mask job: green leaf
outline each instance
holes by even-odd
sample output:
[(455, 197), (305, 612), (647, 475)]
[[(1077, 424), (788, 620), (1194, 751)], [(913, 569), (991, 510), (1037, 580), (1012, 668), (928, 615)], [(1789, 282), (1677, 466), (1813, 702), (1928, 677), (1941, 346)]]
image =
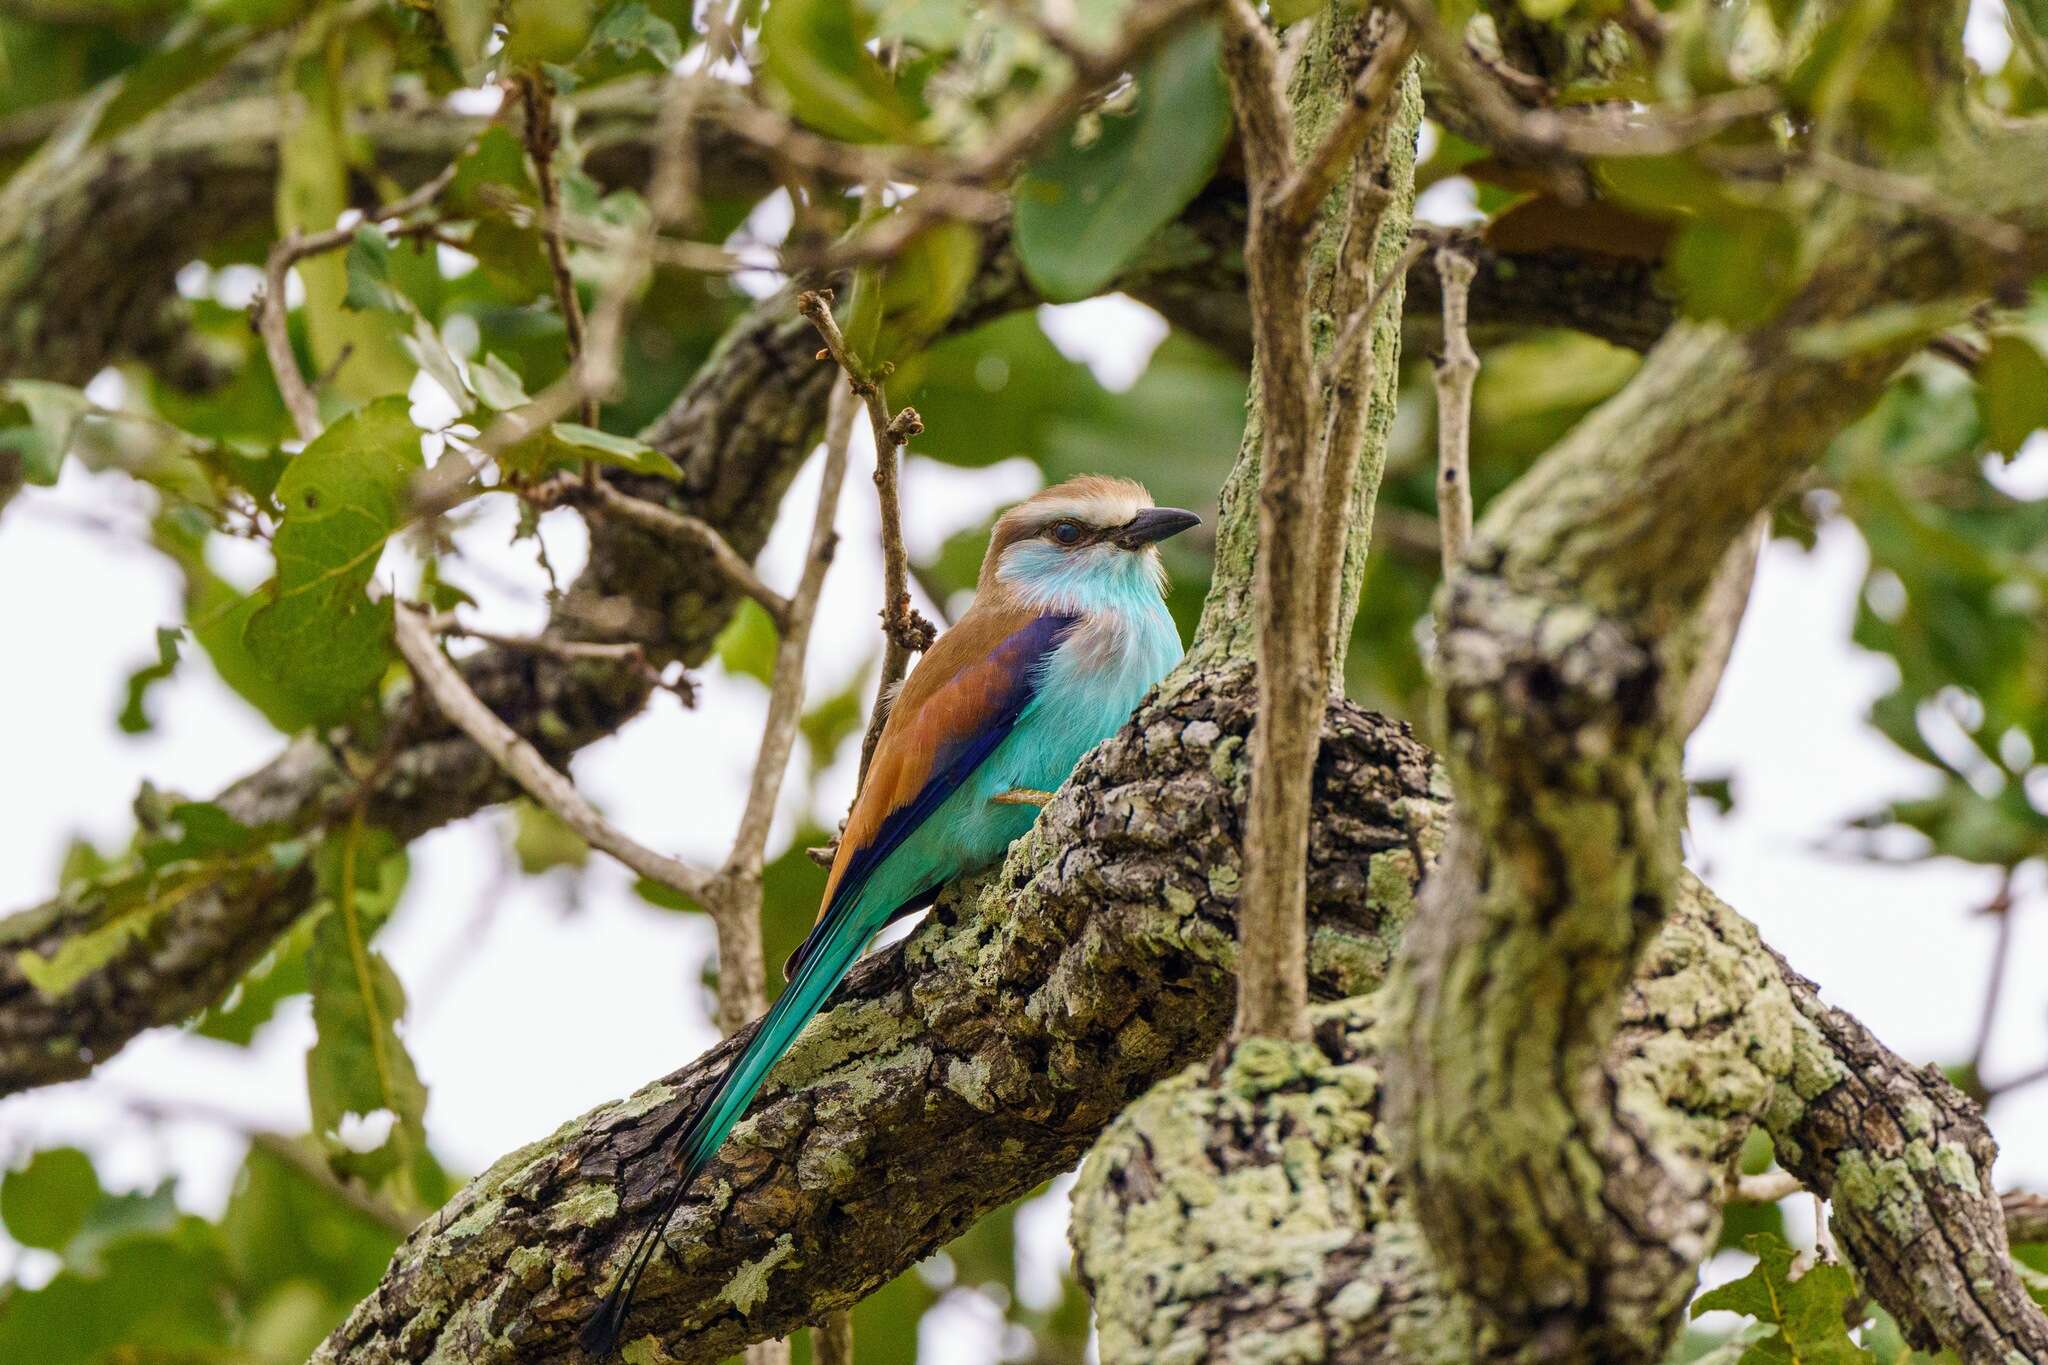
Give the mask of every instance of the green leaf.
[(574, 423), (558, 422), (502, 453), (500, 463), (509, 473), (536, 479), (552, 472), (579, 469), (586, 460), (643, 474), (680, 479), (683, 471), (667, 455), (639, 441)]
[(1670, 269), (1688, 316), (1721, 320), (1739, 328), (1768, 322), (1789, 299), (1799, 282), (1803, 237), (1797, 225), (1786, 217), (1759, 209), (1738, 216), (1695, 218), (1681, 231), (1672, 249)]
[(851, 0), (773, 0), (764, 13), (761, 30), (763, 70), (799, 120), (831, 136), (858, 142), (911, 140), (919, 124), (920, 112), (864, 45), (869, 37), (867, 17)]
[(61, 1252), (84, 1226), (87, 1216), (101, 1199), (101, 1188), (90, 1159), (83, 1151), (67, 1147), (37, 1151), (25, 1167), (8, 1172), (0, 1183), (0, 1217), (10, 1235), (22, 1245)]
[(0, 1360), (48, 1365), (98, 1365), (118, 1359), (164, 1363), (224, 1359), (230, 1340), (226, 1269), (215, 1230), (198, 1218), (186, 1216), (156, 1236), (120, 1238), (111, 1242), (90, 1270), (66, 1269), (36, 1292), (10, 1291), (0, 1318)]
[[(308, 1087), (315, 1128), (330, 1144), (330, 1159), (337, 1169), (379, 1184), (394, 1180), (414, 1198), (425, 1149), (423, 1121), (427, 1096), (397, 1028), (405, 1009), (405, 993), (394, 971), (370, 942), (395, 907), (406, 880), (407, 862), (403, 848), (386, 832), (364, 827), (359, 817), (322, 845), (318, 860), (320, 886), (329, 909), (315, 929), (307, 961), (317, 1038), (307, 1054)], [(390, 1115), (389, 1133), (373, 1152), (352, 1152), (340, 1142), (344, 1118)]]
[(173, 675), (180, 660), (181, 629), (159, 627), (156, 634), (158, 656), (155, 663), (142, 667), (131, 674), (127, 681), (123, 706), (117, 718), (117, 726), (123, 733), (134, 734), (147, 732), (153, 725), (143, 705), (149, 688)]
[(1697, 1297), (1692, 1306), (1692, 1317), (1720, 1309), (1745, 1315), (1777, 1330), (1755, 1341), (1740, 1357), (1744, 1365), (1787, 1362), (1791, 1365), (1866, 1365), (1876, 1358), (1852, 1341), (1844, 1324), (1844, 1308), (1856, 1289), (1847, 1269), (1836, 1263), (1814, 1264), (1795, 1280), (1790, 1273), (1795, 1257), (1793, 1250), (1777, 1237), (1762, 1233), (1748, 1239), (1746, 1245), (1759, 1261), (1747, 1276)]
[(758, 604), (749, 599), (742, 601), (728, 624), (715, 640), (714, 649), (720, 664), (730, 673), (754, 678), (765, 685), (771, 680), (778, 646), (778, 637), (772, 620)]
[(496, 411), (505, 411), (522, 406), (531, 401), (519, 375), (495, 354), (487, 354), (481, 362), (471, 364), (469, 371), (470, 386), (484, 405)]
[(306, 993), (310, 988), (307, 958), (315, 926), (326, 912), (318, 909), (303, 919), (239, 980), (223, 999), (208, 1009), (191, 1024), (199, 1035), (238, 1046), (249, 1046), (258, 1030), (272, 1019), (279, 1004), (291, 996)]
[(422, 466), (418, 432), (409, 419), (409, 400), (397, 396), (380, 400), (336, 422), (291, 462), (276, 491), (286, 514), (273, 542), (279, 570), (247, 624), (244, 640), (255, 661), (316, 720), (339, 719), (381, 678), (390, 656), (391, 602), (371, 603), (364, 594), (386, 540), (402, 523), (409, 482)]
[(2016, 332), (1995, 333), (1976, 373), (1977, 394), (1989, 448), (2011, 458), (2034, 431), (2048, 425), (2048, 364), (2031, 340)]
[[(55, 483), (77, 427), (92, 405), (80, 389), (47, 381), (19, 379), (0, 385), (0, 440), (0, 448), (14, 448), (21, 457), (26, 482), (47, 487)], [(7, 408), (14, 408), (19, 416), (9, 416)]]
[(91, 141), (99, 144), (127, 129), (170, 100), (215, 74), (237, 53), (245, 50), (253, 34), (244, 25), (220, 26), (190, 16), (172, 29), (155, 51), (120, 75), (118, 87), (100, 110), (91, 130)]
[(458, 69), (469, 84), (478, 84), (482, 79), (485, 68), (485, 49), (492, 30), (493, 0), (434, 0), (433, 8)]
[(546, 64), (568, 62), (582, 50), (591, 36), (595, 5), (594, 0), (506, 0), (502, 11), (507, 35), (499, 56), (502, 69), (534, 69)]
[[(1048, 298), (1057, 301), (1084, 299), (1102, 291), (1166, 224), (1172, 221), (1212, 176), (1230, 132), (1229, 100), (1220, 65), (1220, 34), (1213, 23), (1179, 33), (1137, 72), (1137, 98), (1128, 113), (1093, 115), (1061, 137), (1050, 155), (1033, 165), (1020, 180), (1016, 195), (1015, 241), (1025, 272)], [(1085, 140), (1077, 134), (1092, 128), (1095, 136)]]
[(344, 308), (353, 311), (368, 309), (398, 311), (404, 309), (404, 300), (390, 285), (390, 242), (376, 225), (366, 224), (358, 228), (345, 254), (346, 290), (341, 304)]
[(591, 32), (587, 48), (576, 64), (581, 69), (596, 55), (603, 54), (629, 68), (637, 64), (665, 72), (683, 59), (682, 42), (673, 23), (652, 13), (641, 0), (630, 0), (609, 10)]
[(522, 799), (512, 804), (513, 821), (512, 848), (521, 871), (528, 875), (536, 875), (561, 867), (580, 869), (588, 863), (589, 845), (552, 812), (530, 800)]

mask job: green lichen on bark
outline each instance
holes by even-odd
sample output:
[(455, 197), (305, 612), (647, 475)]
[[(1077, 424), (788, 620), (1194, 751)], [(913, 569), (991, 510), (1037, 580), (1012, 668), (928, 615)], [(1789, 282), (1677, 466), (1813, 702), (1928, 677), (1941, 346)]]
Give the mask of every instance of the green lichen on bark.
[[(1239, 455), (1221, 492), (1216, 555), (1210, 590), (1190, 656), (1191, 666), (1205, 668), (1254, 658), (1257, 616), (1253, 586), (1262, 426), (1256, 401), (1252, 401)], [(1338, 617), (1347, 624), (1355, 615), (1399, 381), (1402, 283), (1396, 283), (1372, 329), (1370, 343), (1375, 360), (1373, 392), (1359, 397), (1366, 409), (1358, 449), (1331, 455), (1357, 461)], [(1366, 149), (1388, 201), (1377, 223), (1370, 259), (1375, 280), (1395, 270), (1406, 247), (1412, 216), (1415, 145), (1422, 109), (1419, 79), (1412, 70), (1397, 85), (1395, 106)], [(1358, 70), (1362, 22), (1334, 12), (1331, 20), (1312, 28), (1290, 82), (1298, 151), (1312, 147), (1349, 99), (1350, 73)], [(1326, 214), (1310, 248), (1308, 295), (1299, 302), (1308, 312), (1313, 355), (1320, 363), (1346, 320), (1333, 312), (1332, 298), (1344, 292), (1336, 267), (1344, 234), (1351, 225), (1340, 211)], [(1331, 197), (1341, 205), (1349, 184), (1348, 175)], [(1349, 630), (1336, 633), (1339, 666)]]
[[(1105, 1365), (1156, 1361), (1255, 1360), (1304, 1365), (1355, 1362), (1449, 1365), (1512, 1358), (1520, 1343), (1497, 1336), (1475, 1319), (1437, 1270), (1387, 1144), (1377, 1069), (1393, 1045), (1375, 999), (1360, 997), (1317, 1008), (1313, 1044), (1251, 1043), (1221, 1064), (1197, 1062), (1157, 1087), (1114, 1122), (1082, 1167), (1071, 1231), (1080, 1270), (1094, 1294)], [(1629, 992), (1607, 1068), (1631, 1120), (1719, 1173), (1729, 1169), (1753, 1123), (1791, 1070), (1795, 1012), (1790, 993), (1747, 924), (1690, 878)], [(1710, 1220), (1717, 1199), (1702, 1198)]]

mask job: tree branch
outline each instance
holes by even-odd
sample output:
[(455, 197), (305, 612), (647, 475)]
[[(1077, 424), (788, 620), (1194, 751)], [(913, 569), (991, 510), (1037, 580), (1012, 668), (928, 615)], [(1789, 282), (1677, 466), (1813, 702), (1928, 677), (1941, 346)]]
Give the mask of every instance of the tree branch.
[[(1237, 935), (1230, 889), (1240, 877), (1246, 742), (1256, 709), (1250, 678), (1242, 668), (1186, 676), (1090, 758), (998, 873), (947, 895), (922, 930), (859, 965), (830, 1012), (804, 1033), (678, 1218), (671, 1239), (683, 1258), (658, 1257), (641, 1288), (661, 1348), (679, 1365), (714, 1361), (846, 1305), (1079, 1158), (1117, 1114), (1164, 1076), (1207, 1057), (1230, 1028)], [(639, 1160), (664, 1123), (689, 1110), (744, 1043), (743, 1034), (643, 1090), (500, 1160), (400, 1248), (381, 1286), (320, 1349), (317, 1365), (394, 1365), (434, 1356), (516, 1365), (574, 1361), (575, 1329), (663, 1194), (661, 1164)], [(1749, 926), (1690, 877), (1682, 877), (1671, 916), (1636, 974), (1610, 1056), (1630, 1109), (1655, 1097), (1701, 1162), (1725, 1171), (1754, 1116), (1770, 1112), (1774, 1133), (1795, 1134), (1828, 1044), (1796, 1022), (1797, 978), (1781, 971)], [(1323, 998), (1369, 993), (1383, 980), (1450, 815), (1431, 756), (1400, 728), (1338, 700), (1325, 715), (1309, 864), (1312, 982)], [(1474, 1325), (1436, 1276), (1400, 1203), (1300, 1201), (1364, 1235), (1290, 1241), (1269, 1222), (1244, 1224), (1233, 1265), (1269, 1251), (1330, 1286), (1331, 1295), (1297, 1300), (1352, 1342), (1410, 1329), (1451, 1359)], [(1923, 1238), (1913, 1253), (2000, 1284), (2013, 1282), (1971, 1214), (1959, 1245)], [(1090, 1184), (1103, 1179), (1143, 1194), (1144, 1169), (1112, 1141), (1088, 1167), (1074, 1235), (1091, 1239)], [(1957, 1200), (1998, 1210), (1982, 1147), (1943, 1158)], [(1391, 1057), (1378, 1047), (1340, 1062), (1329, 1104), (1379, 1104), (1360, 1068), (1383, 1071)], [(1323, 1168), (1398, 1193), (1394, 1167), (1343, 1128), (1348, 1156)], [(1250, 1294), (1269, 1283), (1178, 1279), (1153, 1284), (1149, 1295)], [(1108, 1350), (1138, 1301), (1106, 1292), (1097, 1296)], [(1194, 1256), (1203, 1244), (1162, 1222), (1148, 1254)], [(1244, 1161), (1271, 1164), (1279, 1148), (1244, 1142)], [(1718, 1179), (1701, 1191), (1709, 1220), (1723, 1188)], [(1878, 1296), (1897, 1313), (1899, 1286), (1884, 1284)], [(1181, 1303), (1190, 1332), (1203, 1320)]]
[(453, 663), (441, 651), (426, 617), (411, 607), (400, 603), (394, 612), (397, 644), (422, 688), (431, 696), (444, 716), (463, 731), (534, 800), (556, 816), (587, 843), (617, 859), (636, 873), (691, 898), (701, 898), (713, 880), (710, 873), (649, 849), (609, 824), (574, 786), (569, 777), (548, 763), (535, 747), (497, 717), (467, 685)]

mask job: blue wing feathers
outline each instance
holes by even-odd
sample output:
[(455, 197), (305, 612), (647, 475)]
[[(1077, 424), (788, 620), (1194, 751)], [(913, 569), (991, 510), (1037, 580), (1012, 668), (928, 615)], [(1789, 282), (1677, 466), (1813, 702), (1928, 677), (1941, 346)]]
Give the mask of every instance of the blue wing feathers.
[[(1006, 638), (993, 655), (1003, 663), (1012, 683), (983, 726), (948, 748), (915, 798), (885, 819), (874, 839), (851, 856), (827, 912), (788, 960), (792, 974), (858, 898), (874, 871), (939, 807), (1010, 734), (1041, 681), (1047, 659), (1079, 617), (1051, 614), (1039, 617)], [(891, 915), (929, 903), (929, 890), (890, 910)]]

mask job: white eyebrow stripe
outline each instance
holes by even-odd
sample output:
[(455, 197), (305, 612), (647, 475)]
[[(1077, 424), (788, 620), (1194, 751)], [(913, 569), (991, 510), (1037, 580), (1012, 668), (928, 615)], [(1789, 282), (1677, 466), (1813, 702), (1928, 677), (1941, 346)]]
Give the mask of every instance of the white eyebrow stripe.
[(1123, 525), (1148, 505), (1133, 497), (1092, 496), (1083, 498), (1051, 500), (1030, 505), (1032, 515), (1043, 525), (1062, 518), (1071, 518), (1089, 525), (1103, 527)]

